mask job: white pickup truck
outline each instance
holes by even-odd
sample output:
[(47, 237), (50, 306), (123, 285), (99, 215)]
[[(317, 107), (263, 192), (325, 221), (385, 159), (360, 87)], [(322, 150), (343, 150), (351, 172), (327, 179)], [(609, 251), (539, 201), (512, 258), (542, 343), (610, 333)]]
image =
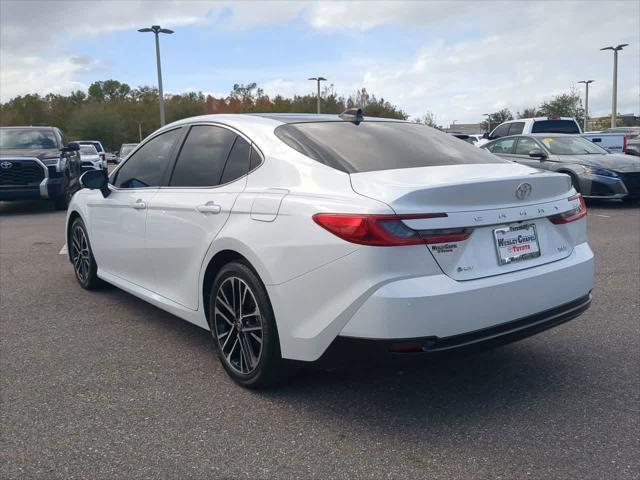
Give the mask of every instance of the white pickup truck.
[(571, 117), (537, 117), (507, 121), (499, 125), (489, 134), (487, 138), (474, 144), (479, 147), (491, 140), (506, 136), (515, 135), (536, 133), (575, 134), (579, 134), (600, 146), (611, 153), (625, 153), (627, 141), (624, 133), (612, 133), (590, 132), (583, 133), (579, 125), (575, 119)]

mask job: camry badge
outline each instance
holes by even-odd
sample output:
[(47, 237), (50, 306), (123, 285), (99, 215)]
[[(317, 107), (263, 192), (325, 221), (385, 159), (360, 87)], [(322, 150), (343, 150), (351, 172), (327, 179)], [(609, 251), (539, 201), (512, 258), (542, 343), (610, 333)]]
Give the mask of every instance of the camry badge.
[(0, 163), (0, 168), (5, 169), (10, 169), (12, 167), (12, 163), (7, 161), (4, 161)]
[(515, 192), (515, 196), (520, 200), (524, 200), (530, 196), (532, 190), (532, 186), (528, 183), (521, 183), (517, 188)]

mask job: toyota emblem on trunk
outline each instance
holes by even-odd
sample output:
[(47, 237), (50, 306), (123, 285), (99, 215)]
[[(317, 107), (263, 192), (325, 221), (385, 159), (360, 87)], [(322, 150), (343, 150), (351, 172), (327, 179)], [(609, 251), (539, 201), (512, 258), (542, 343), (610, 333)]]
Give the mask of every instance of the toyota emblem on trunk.
[(532, 189), (532, 186), (528, 183), (521, 183), (517, 188), (515, 192), (515, 196), (520, 200), (524, 200), (524, 199), (528, 198), (531, 193)]
[(4, 169), (8, 169), (12, 167), (12, 163), (7, 161), (4, 161), (0, 163), (0, 168)]

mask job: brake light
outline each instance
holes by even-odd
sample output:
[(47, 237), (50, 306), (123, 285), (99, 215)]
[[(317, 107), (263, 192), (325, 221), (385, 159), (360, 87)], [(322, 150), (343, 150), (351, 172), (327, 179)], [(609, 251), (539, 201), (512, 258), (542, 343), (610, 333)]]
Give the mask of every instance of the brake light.
[(623, 153), (626, 153), (627, 149), (627, 145), (628, 141), (626, 134), (624, 137), (623, 144)]
[(338, 214), (320, 213), (313, 216), (313, 220), (319, 225), (335, 235), (349, 242), (363, 245), (376, 246), (399, 246), (453, 242), (465, 240), (471, 235), (466, 229), (437, 229), (420, 231), (412, 229), (405, 225), (402, 220), (409, 219), (440, 218), (447, 217), (446, 213), (406, 215)]
[(587, 215), (587, 210), (585, 202), (583, 196), (580, 194), (578, 194), (573, 196), (568, 199), (570, 201), (578, 199), (580, 204), (575, 208), (569, 211), (556, 215), (549, 217), (549, 220), (554, 224), (565, 224), (581, 219)]

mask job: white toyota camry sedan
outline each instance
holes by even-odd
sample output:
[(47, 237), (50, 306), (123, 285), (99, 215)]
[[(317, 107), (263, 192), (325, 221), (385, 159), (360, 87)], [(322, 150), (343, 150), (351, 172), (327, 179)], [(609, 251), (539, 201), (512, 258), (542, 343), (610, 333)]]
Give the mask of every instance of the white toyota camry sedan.
[(105, 171), (86, 172), (68, 210), (67, 235), (69, 257), (80, 285), (88, 290), (106, 281), (212, 333), (213, 345), (227, 373), (241, 385), (254, 388), (272, 384), (299, 362), (316, 362), (339, 355), (421, 356), (467, 347), (501, 344), (528, 336), (577, 317), (590, 306), (593, 277), (593, 254), (586, 240), (586, 206), (566, 175), (537, 170), (502, 159), (427, 126), (397, 120), (363, 117), (358, 109), (339, 115), (263, 114), (199, 116), (166, 125), (142, 142), (108, 177)]

